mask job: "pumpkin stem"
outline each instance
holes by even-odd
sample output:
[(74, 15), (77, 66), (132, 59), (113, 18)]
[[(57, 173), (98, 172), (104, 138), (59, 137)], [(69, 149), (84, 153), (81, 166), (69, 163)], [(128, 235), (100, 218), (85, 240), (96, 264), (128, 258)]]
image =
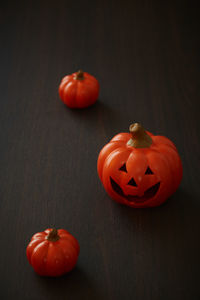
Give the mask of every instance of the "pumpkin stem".
[(130, 140), (128, 141), (127, 145), (131, 146), (135, 148), (146, 148), (150, 147), (152, 143), (152, 139), (151, 138), (146, 132), (144, 128), (138, 123), (135, 123), (130, 125), (129, 130), (132, 136)]
[(57, 229), (53, 228), (49, 233), (46, 239), (49, 241), (54, 242), (55, 242), (61, 238), (59, 237)]
[(83, 80), (84, 78), (84, 72), (81, 70), (79, 70), (76, 74), (75, 79), (78, 80)]

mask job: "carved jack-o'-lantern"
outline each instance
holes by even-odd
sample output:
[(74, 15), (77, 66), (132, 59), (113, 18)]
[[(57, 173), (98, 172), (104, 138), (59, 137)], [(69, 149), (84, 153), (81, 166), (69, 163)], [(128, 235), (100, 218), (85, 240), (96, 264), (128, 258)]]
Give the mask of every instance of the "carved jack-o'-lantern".
[(117, 202), (133, 207), (151, 207), (160, 205), (171, 195), (175, 192), (181, 182), (182, 174), (182, 165), (179, 155), (175, 146), (170, 140), (163, 136), (155, 136), (149, 132), (145, 131), (140, 124), (136, 123), (130, 126), (130, 133), (121, 133), (115, 136), (101, 151), (98, 158), (98, 163), (97, 167), (99, 176), (108, 194)]

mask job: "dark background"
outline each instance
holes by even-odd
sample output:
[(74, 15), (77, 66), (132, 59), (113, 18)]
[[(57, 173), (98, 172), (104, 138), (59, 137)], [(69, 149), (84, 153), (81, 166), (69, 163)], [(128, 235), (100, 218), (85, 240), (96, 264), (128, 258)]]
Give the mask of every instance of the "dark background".
[[(199, 119), (200, 79), (199, 46), (199, 11), (195, 1), (61, 1), (1, 1), (0, 18), (0, 121), (0, 135), (1, 141), (0, 158), (0, 271), (1, 299), (23, 299), (27, 300), (48, 299), (173, 299), (200, 299), (199, 271), (200, 179), (199, 172), (200, 152)], [(140, 121), (145, 128), (156, 134), (165, 135), (174, 141), (182, 158), (184, 173), (181, 185), (176, 193), (161, 207), (150, 209), (133, 209), (117, 204), (109, 198), (103, 188), (97, 175), (96, 164), (99, 151), (116, 133), (127, 131), (130, 123)], [(26, 247), (32, 235), (51, 226), (68, 229), (79, 241), (81, 249), (77, 267), (68, 275), (55, 279), (39, 277), (34, 273), (25, 256)], [(85, 70), (98, 78), (101, 87), (99, 101), (93, 107), (83, 110), (70, 110), (60, 101), (57, 90), (62, 77), (79, 69)]]

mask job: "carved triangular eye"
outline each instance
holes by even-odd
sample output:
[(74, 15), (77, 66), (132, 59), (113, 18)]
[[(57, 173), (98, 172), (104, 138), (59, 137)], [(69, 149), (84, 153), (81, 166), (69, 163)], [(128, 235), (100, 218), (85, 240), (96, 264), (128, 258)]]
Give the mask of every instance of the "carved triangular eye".
[(148, 167), (145, 173), (146, 175), (153, 174), (152, 170)]
[(132, 177), (131, 179), (128, 183), (128, 185), (134, 186), (137, 187), (137, 185), (134, 179)]
[(118, 169), (121, 171), (123, 171), (127, 173), (126, 164), (125, 163)]

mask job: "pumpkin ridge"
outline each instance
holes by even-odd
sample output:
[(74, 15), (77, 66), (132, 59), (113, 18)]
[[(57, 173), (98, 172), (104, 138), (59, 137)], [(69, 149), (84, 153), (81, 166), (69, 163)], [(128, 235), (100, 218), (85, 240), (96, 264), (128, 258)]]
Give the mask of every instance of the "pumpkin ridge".
[(43, 243), (44, 239), (39, 240), (35, 239), (36, 240), (32, 239), (31, 238), (30, 247), (25, 251), (27, 251), (27, 255), (30, 265), (31, 263), (31, 257), (36, 246), (37, 247), (42, 241)]
[[(109, 154), (106, 158), (104, 162), (104, 168), (106, 163), (107, 165), (107, 161), (112, 158), (110, 157), (114, 155), (117, 150), (119, 153), (119, 155), (122, 151), (119, 152), (120, 149), (123, 149), (123, 152), (127, 152), (127, 151), (126, 147), (119, 147), (115, 149), (111, 152)], [(132, 151), (133, 150), (130, 150), (128, 156), (127, 161), (129, 157)]]
[[(45, 250), (46, 252), (44, 258), (43, 256), (43, 260), (46, 259), (47, 259), (48, 249), (49, 249), (49, 245), (48, 241), (44, 240), (46, 241), (44, 241), (36, 246), (33, 251), (31, 257), (31, 263), (32, 265), (34, 256), (36, 256), (40, 253), (37, 251), (40, 251), (40, 247), (42, 248), (47, 242), (47, 248)], [(46, 272), (46, 263), (44, 264), (45, 268), (44, 275)]]
[(152, 138), (153, 141), (155, 145), (159, 146), (160, 145), (164, 145), (169, 146), (174, 149), (177, 150), (177, 149), (174, 143), (166, 137), (157, 135), (154, 135)]
[[(123, 142), (122, 145), (117, 144), (112, 142), (109, 142), (108, 144), (104, 146), (99, 155), (98, 160), (97, 166), (98, 170), (99, 177), (102, 178), (103, 169), (104, 167), (105, 161), (107, 158), (110, 153), (111, 154), (112, 152), (113, 151), (119, 148), (125, 144)], [(112, 148), (112, 150), (109, 149)], [(109, 153), (108, 155), (107, 153)]]
[(72, 240), (67, 237), (61, 236), (61, 242), (66, 241), (69, 245), (73, 247), (74, 250), (79, 253), (78, 249), (81, 247), (79, 245), (78, 242), (73, 239), (73, 243)]
[[(60, 243), (57, 244), (63, 244), (64, 243), (65, 244), (66, 243), (68, 248), (74, 249), (73, 250), (73, 252), (74, 250), (78, 257), (79, 252), (79, 248), (76, 248), (70, 241), (66, 239), (62, 239), (60, 242)], [(60, 248), (63, 250), (61, 246)]]

